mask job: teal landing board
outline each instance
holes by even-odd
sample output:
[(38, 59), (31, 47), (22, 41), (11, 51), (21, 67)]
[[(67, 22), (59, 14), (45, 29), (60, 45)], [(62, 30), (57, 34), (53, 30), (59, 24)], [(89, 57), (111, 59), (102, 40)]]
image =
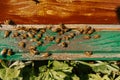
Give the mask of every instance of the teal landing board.
[[(63, 54), (64, 56), (64, 53), (69, 54), (77, 55), (76, 54), (84, 55), (84, 52), (87, 51), (91, 51), (93, 52), (93, 56), (98, 56), (96, 57), (83, 57), (71, 59), (72, 60), (120, 60), (120, 31), (99, 31), (94, 33), (90, 36), (92, 36), (96, 34), (100, 34), (101, 36), (100, 38), (96, 39), (94, 39), (92, 38), (88, 40), (85, 40), (81, 37), (85, 35), (78, 35), (76, 36), (72, 39), (71, 39), (69, 44), (67, 48), (63, 48), (59, 46), (53, 41), (49, 42), (48, 44), (37, 47), (37, 50), (41, 52), (48, 52), (52, 53), (52, 55), (56, 54), (60, 55), (58, 54)], [(5, 39), (3, 37), (3, 32), (0, 32), (0, 51), (4, 48), (10, 48), (14, 50), (15, 50), (15, 54), (10, 56), (4, 56), (0, 55), (0, 59), (11, 60), (31, 60), (29, 57), (28, 59), (23, 57), (22, 55), (25, 54), (30, 54), (27, 52), (28, 53), (23, 52), (19, 52), (19, 47), (16, 47), (17, 40), (10, 37), (9, 37)], [(57, 34), (50, 31), (47, 31), (43, 36), (43, 38), (41, 40), (42, 42), (45, 35), (57, 36)], [(47, 58), (45, 59), (53, 60), (53, 58)], [(34, 60), (33, 58), (32, 60)]]

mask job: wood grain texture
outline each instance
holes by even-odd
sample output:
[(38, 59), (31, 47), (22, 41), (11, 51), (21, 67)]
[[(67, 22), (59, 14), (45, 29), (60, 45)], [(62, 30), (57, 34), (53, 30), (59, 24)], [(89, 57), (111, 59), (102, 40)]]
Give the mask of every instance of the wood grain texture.
[(68, 23), (82, 23), (103, 24), (118, 24), (119, 22), (120, 9), (119, 8), (120, 4), (120, 0), (40, 0), (40, 3), (36, 4), (33, 0), (3, 0), (5, 1), (0, 1), (0, 11), (1, 9), (0, 17), (0, 23), (7, 19), (11, 19), (17, 23), (18, 24), (51, 24)]

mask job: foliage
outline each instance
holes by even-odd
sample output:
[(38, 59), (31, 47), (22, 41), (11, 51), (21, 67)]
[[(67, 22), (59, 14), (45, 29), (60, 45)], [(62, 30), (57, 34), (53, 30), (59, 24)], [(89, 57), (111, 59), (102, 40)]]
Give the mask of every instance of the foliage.
[(13, 62), (12, 61), (10, 65), (9, 63), (11, 62), (8, 61), (2, 61), (0, 67), (0, 79), (3, 80), (120, 80), (120, 74), (119, 69), (120, 71), (119, 64), (118, 66), (117, 61), (93, 61), (95, 62), (91, 64), (91, 63), (84, 61), (19, 61)]

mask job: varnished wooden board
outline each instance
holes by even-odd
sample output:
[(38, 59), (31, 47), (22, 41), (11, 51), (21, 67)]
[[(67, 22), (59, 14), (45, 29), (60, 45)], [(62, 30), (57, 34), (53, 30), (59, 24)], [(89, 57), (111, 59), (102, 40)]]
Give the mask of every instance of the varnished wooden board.
[(1, 0), (0, 3), (0, 11), (1, 9), (0, 16), (0, 23), (4, 23), (2, 22), (6, 20), (6, 19), (10, 19), (17, 23), (18, 24), (52, 24), (67, 23), (71, 23), (73, 24), (78, 23), (82, 23), (105, 24), (117, 24), (119, 23), (120, 13), (120, 0), (38, 0), (41, 2), (37, 4), (32, 0)]

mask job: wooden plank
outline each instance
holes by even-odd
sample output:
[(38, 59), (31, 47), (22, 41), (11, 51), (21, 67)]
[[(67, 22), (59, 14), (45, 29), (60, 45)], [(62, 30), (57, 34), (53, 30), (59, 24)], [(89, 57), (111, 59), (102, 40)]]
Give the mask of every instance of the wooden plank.
[[(43, 46), (38, 46), (37, 49), (40, 53), (39, 55), (31, 55), (27, 49), (26, 47), (24, 50), (19, 47), (18, 47), (17, 43), (20, 41), (18, 36), (17, 40), (16, 38), (12, 38), (11, 35), (7, 38), (3, 38), (3, 31), (0, 31), (0, 51), (4, 48), (10, 48), (14, 50), (15, 52), (15, 54), (10, 56), (2, 57), (4, 56), (0, 55), (0, 59), (15, 60), (120, 60), (120, 25), (101, 25), (93, 24), (95, 25), (89, 24), (66, 24), (65, 26), (69, 28), (80, 28), (86, 26), (90, 26), (95, 28), (96, 30), (97, 28), (97, 32), (96, 32), (91, 35), (91, 39), (86, 40), (82, 38), (85, 34), (76, 35), (73, 39), (69, 40), (69, 44), (68, 47), (65, 48), (61, 46), (58, 45), (60, 44), (56, 44), (55, 41), (51, 41), (46, 44), (42, 45)], [(2, 25), (2, 28), (1, 26), (0, 30), (15, 30), (15, 28), (19, 27), (44, 28), (48, 25), (13, 25), (15, 26), (9, 25)], [(49, 30), (47, 30), (44, 34), (41, 40), (43, 40), (45, 36), (46, 35), (59, 37), (63, 37)], [(51, 53), (51, 56), (47, 57), (41, 57), (42, 53), (43, 53), (46, 52)], [(89, 56), (88, 56), (83, 53), (87, 51), (91, 51), (93, 54)], [(101, 37), (97, 39), (95, 39), (92, 37), (96, 34), (99, 34)], [(53, 27), (57, 27), (59, 25), (50, 25)], [(31, 40), (28, 38), (24, 40)], [(70, 33), (68, 32), (67, 32), (66, 35)], [(31, 43), (28, 44), (31, 45)], [(64, 34), (63, 35), (64, 37)]]
[(120, 0), (40, 0), (40, 3), (36, 4), (33, 0), (3, 0), (5, 1), (0, 1), (0, 11), (1, 9), (0, 18), (0, 23), (4, 23), (2, 22), (7, 19), (11, 19), (17, 23), (18, 24), (50, 24), (67, 23), (72, 23), (70, 24), (79, 23), (84, 23), (101, 24), (118, 24), (119, 22), (120, 14), (120, 10), (119, 3), (120, 5)]

